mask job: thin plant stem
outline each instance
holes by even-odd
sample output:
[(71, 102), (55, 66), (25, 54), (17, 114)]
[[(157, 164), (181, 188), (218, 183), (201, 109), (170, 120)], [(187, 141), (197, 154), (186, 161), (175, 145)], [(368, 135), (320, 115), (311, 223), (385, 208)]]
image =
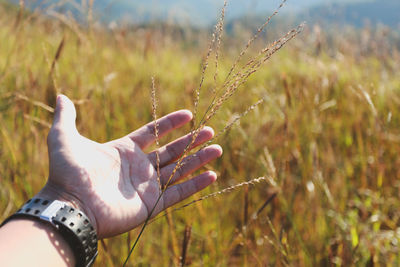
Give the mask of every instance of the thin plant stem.
[[(229, 193), (244, 186), (255, 185), (263, 181), (266, 181), (270, 178), (266, 177), (257, 177), (259, 178), (252, 179), (248, 181), (240, 183), (237, 184), (223, 189), (219, 191), (211, 193), (207, 195), (201, 197), (179, 207), (175, 208), (168, 212), (168, 213), (172, 213), (183, 209), (194, 204), (195, 203), (205, 200), (209, 198), (216, 197), (223, 194)], [(167, 212), (165, 212), (165, 214), (159, 216), (151, 220), (150, 224), (151, 223), (165, 216), (166, 216)]]
[(215, 67), (214, 80), (213, 95), (217, 94), (216, 93), (217, 82), (218, 76), (218, 67), (220, 51), (222, 37), (224, 24), (225, 14), (225, 12), (227, 4), (227, 0), (225, 0), (224, 3), (224, 5), (221, 11), (221, 15), (219, 21), (217, 25), (218, 29), (217, 30), (217, 37), (215, 53)]
[(224, 84), (218, 91), (225, 89), (224, 93), (218, 97), (215, 95), (211, 103), (208, 107), (202, 119), (199, 123), (199, 125), (205, 125), (206, 122), (213, 117), (220, 108), (224, 102), (228, 100), (237, 90), (240, 86), (246, 82), (250, 76), (258, 70), (262, 65), (265, 62), (275, 53), (279, 50), (288, 42), (298, 35), (304, 27), (304, 22), (297, 27), (291, 30), (286, 34), (282, 37), (265, 48), (261, 50), (257, 56), (249, 61), (242, 70), (238, 71), (238, 72), (229, 82)]
[[(152, 104), (152, 114), (154, 122), (154, 128), (155, 138), (156, 148), (160, 148), (159, 139), (159, 134), (157, 116), (157, 102), (156, 95), (155, 80), (153, 76), (152, 78), (151, 96)], [(156, 165), (157, 177), (160, 193), (162, 190), (162, 185), (160, 179), (161, 176), (160, 171), (160, 159), (158, 150), (156, 149), (155, 154), (156, 152)]]
[(239, 121), (251, 111), (255, 109), (257, 106), (262, 104), (263, 102), (264, 104), (264, 99), (260, 99), (254, 104), (249, 107), (242, 113), (234, 118), (232, 121), (225, 125), (225, 127), (220, 131), (212, 138), (205, 144), (201, 147), (203, 148), (209, 145), (214, 141), (219, 138), (223, 134), (230, 129)]
[(275, 53), (280, 49), (288, 42), (298, 35), (302, 30), (305, 24), (300, 24), (297, 28), (290, 30), (285, 36), (281, 38), (277, 41), (273, 43), (272, 48), (269, 46), (261, 51), (257, 59), (250, 60), (253, 64), (246, 64), (249, 66), (243, 74), (237, 75), (237, 78), (231, 82), (229, 86), (225, 90), (225, 91), (217, 100), (210, 104), (209, 108), (207, 110), (206, 114), (204, 114), (203, 119), (199, 124), (204, 127), (205, 123), (211, 119), (215, 115), (222, 105), (225, 102), (231, 97), (232, 97), (239, 87), (247, 81), (249, 77), (257, 71), (261, 66), (265, 62)]
[[(200, 95), (203, 84), (205, 78), (205, 74), (209, 64), (209, 59), (213, 51), (215, 43), (217, 42), (216, 55), (216, 66), (218, 66), (219, 55), (219, 51), (218, 51), (220, 47), (221, 37), (223, 30), (223, 26), (225, 15), (225, 9), (227, 5), (228, 1), (224, 0), (224, 5), (221, 11), (221, 15), (219, 20), (217, 24), (215, 25), (211, 40), (209, 44), (206, 56), (203, 65), (201, 74), (200, 83), (194, 93), (194, 99), (193, 122), (193, 127), (192, 131), (195, 129), (196, 121), (200, 99)], [(217, 75), (215, 73), (215, 81)]]
[(287, 0), (283, 0), (279, 6), (274, 12), (273, 14), (269, 16), (263, 25), (257, 29), (256, 33), (254, 34), (252, 38), (250, 38), (245, 47), (240, 53), (239, 55), (233, 64), (227, 76), (226, 77), (225, 81), (228, 81), (229, 78), (232, 73), (235, 69), (237, 65), (242, 57), (247, 51), (248, 49), (254, 41), (258, 38), (260, 33), (264, 31), (264, 30), (268, 25), (273, 17), (278, 14), (279, 11), (284, 5)]

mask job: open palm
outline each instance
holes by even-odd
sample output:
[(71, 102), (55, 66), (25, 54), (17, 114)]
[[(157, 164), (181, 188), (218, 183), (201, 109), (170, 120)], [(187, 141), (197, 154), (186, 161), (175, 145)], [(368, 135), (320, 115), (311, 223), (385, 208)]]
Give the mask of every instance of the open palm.
[[(148, 124), (122, 138), (101, 144), (88, 139), (80, 135), (75, 127), (76, 112), (73, 103), (65, 96), (60, 95), (57, 99), (57, 105), (53, 124), (48, 137), (48, 143), (50, 166), (48, 183), (37, 196), (50, 199), (57, 199), (69, 202), (86, 213), (96, 228), (99, 238), (109, 237), (129, 230), (143, 223), (154, 208), (152, 216), (206, 187), (216, 180), (216, 173), (209, 171), (201, 174), (182, 183), (171, 185), (177, 181), (189, 175), (199, 168), (222, 154), (222, 150), (217, 144), (207, 147), (188, 157), (170, 180), (171, 175), (176, 165), (176, 161), (182, 154), (192, 139), (190, 134), (182, 137), (148, 154), (143, 151), (155, 141), (154, 122)], [(157, 121), (160, 137), (185, 124), (193, 118), (190, 111), (182, 110), (171, 113)], [(213, 137), (213, 130), (206, 126), (199, 134), (191, 148), (201, 144)], [(157, 200), (161, 193), (161, 187), (168, 186), (155, 208)], [(160, 179), (157, 173), (157, 153), (159, 155)]]

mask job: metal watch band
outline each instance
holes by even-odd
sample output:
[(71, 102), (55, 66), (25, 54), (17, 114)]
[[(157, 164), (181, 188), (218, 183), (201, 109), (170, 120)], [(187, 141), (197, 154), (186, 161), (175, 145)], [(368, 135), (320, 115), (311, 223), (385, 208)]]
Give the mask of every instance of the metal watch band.
[(38, 198), (34, 198), (27, 201), (22, 208), (3, 222), (3, 225), (10, 220), (16, 218), (35, 218), (46, 221), (53, 225), (70, 246), (75, 256), (77, 267), (86, 267), (92, 265), (97, 255), (97, 235), (87, 216), (81, 211), (66, 204), (66, 203), (56, 200), (52, 201)]

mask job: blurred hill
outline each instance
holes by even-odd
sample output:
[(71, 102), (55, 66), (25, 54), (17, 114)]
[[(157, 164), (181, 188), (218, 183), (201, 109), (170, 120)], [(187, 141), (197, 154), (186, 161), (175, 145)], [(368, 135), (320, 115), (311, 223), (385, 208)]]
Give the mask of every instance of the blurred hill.
[(330, 24), (347, 25), (349, 24), (358, 27), (368, 24), (376, 25), (381, 23), (394, 28), (400, 27), (400, 0), (381, 0), (379, 1), (371, 1), (360, 3), (349, 3), (351, 4), (335, 3), (327, 4), (314, 7), (301, 14), (301, 17), (311, 23)]
[[(181, 24), (185, 24), (189, 23), (195, 26), (207, 26), (213, 24), (216, 19), (223, 4), (223, 0), (134, 0), (94, 0), (94, 8), (96, 17), (105, 22), (109, 22), (113, 21), (120, 22), (140, 24), (150, 21), (166, 21)], [(265, 15), (280, 6), (281, 0), (253, 0), (249, 1), (235, 0), (230, 0), (228, 4), (227, 13), (227, 18), (231, 19), (249, 15)], [(67, 1), (45, 0), (37, 0), (35, 1), (26, 1), (26, 5), (32, 9), (38, 8), (45, 9), (50, 8), (60, 10), (64, 12), (68, 11), (77, 16), (86, 11), (89, 5), (90, 0), (73, 0)], [(297, 12), (317, 4), (321, 0), (305, 0), (303, 1), (288, 1), (284, 10), (287, 12)], [(17, 4), (20, 0), (5, 0)]]
[[(198, 26), (202, 27), (212, 25), (218, 16), (223, 0), (134, 0), (95, 0), (93, 6), (95, 17), (101, 21), (108, 23), (113, 22), (131, 24), (141, 24), (156, 21), (170, 22), (174, 24)], [(317, 0), (303, 0), (301, 1), (288, 1), (282, 12), (286, 14), (286, 18), (295, 18), (306, 21), (310, 24), (315, 22), (322, 23), (350, 24), (356, 26), (362, 26), (367, 20), (373, 24), (382, 23), (395, 28), (399, 25), (400, 0), (331, 0), (327, 1)], [(228, 5), (227, 12), (227, 20), (233, 21), (248, 18), (264, 17), (268, 15), (279, 6), (281, 0), (271, 0), (267, 1), (257, 0), (246, 1), (236, 0), (231, 0)], [(45, 9), (49, 8), (63, 12), (70, 12), (77, 17), (85, 18), (89, 7), (89, 0), (54, 1), (36, 0), (38, 1), (28, 1), (27, 5), (32, 9), (37, 8)], [(17, 4), (20, 0), (7, 0)]]

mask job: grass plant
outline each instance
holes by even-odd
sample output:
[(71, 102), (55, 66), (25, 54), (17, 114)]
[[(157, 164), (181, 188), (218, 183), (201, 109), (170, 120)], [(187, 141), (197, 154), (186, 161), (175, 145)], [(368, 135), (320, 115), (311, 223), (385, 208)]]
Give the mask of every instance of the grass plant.
[[(200, 132), (221, 107), (249, 77), (257, 71), (270, 57), (298, 34), (303, 29), (303, 23), (260, 51), (257, 56), (251, 59), (230, 79), (230, 75), (234, 70), (241, 57), (242, 57), (253, 41), (257, 39), (258, 35), (265, 27), (286, 1), (284, 0), (277, 9), (257, 31), (257, 32), (248, 42), (245, 48), (240, 54), (238, 58), (232, 66), (230, 71), (225, 79), (225, 82), (219, 87), (217, 82), (218, 72), (218, 64), (225, 14), (225, 9), (229, 1), (225, 0), (218, 23), (216, 24), (202, 70), (200, 84), (197, 90), (195, 91), (193, 124), (191, 132), (191, 140), (184, 150), (165, 185), (161, 185), (160, 180), (160, 174), (159, 157), (157, 153), (156, 167), (160, 188), (160, 192), (159, 196), (142, 227), (123, 265), (126, 265), (146, 227), (153, 216), (153, 212), (175, 174), (183, 167), (192, 147)], [(212, 88), (213, 98), (207, 109), (196, 127), (196, 123), (198, 114), (197, 110), (200, 99), (200, 94), (209, 62), (208, 61), (210, 56), (214, 51), (215, 57), (214, 88)], [(235, 185), (217, 192), (198, 199), (181, 207), (184, 208), (196, 202), (227, 192), (238, 189), (244, 185), (253, 184), (260, 181), (261, 177), (250, 181)], [(153, 118), (156, 122), (154, 132), (156, 139), (156, 145), (159, 146), (159, 142), (156, 110), (157, 106), (155, 97), (154, 78), (152, 78), (152, 89), (151, 93)], [(243, 113), (245, 114), (255, 108), (253, 104)], [(217, 135), (221, 134), (229, 125), (222, 129)], [(240, 121), (241, 115), (234, 120)], [(56, 59), (59, 54), (57, 50)], [(246, 205), (246, 214), (247, 212), (247, 203)], [(222, 91), (220, 95), (217, 94)]]

